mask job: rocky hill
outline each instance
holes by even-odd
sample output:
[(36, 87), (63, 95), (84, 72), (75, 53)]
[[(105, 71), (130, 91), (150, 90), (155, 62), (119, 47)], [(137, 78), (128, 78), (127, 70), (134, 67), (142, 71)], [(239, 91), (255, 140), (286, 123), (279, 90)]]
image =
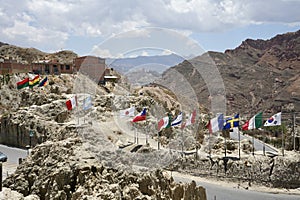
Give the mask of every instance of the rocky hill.
[(44, 60), (55, 60), (61, 63), (72, 63), (74, 58), (75, 58), (79, 56), (75, 53), (71, 51), (66, 50), (53, 53), (46, 53), (34, 48), (24, 48), (4, 43), (0, 43), (0, 58), (5, 59), (10, 59), (15, 60), (20, 63), (28, 64), (39, 61)]
[[(216, 66), (221, 75), (225, 87), (225, 91), (227, 110), (229, 114), (239, 112), (248, 116), (253, 115), (260, 110), (266, 113), (273, 113), (282, 110), (287, 112), (300, 110), (300, 86), (299, 81), (300, 77), (300, 31), (297, 32), (282, 34), (268, 40), (254, 40), (248, 39), (242, 42), (242, 44), (235, 49), (231, 50), (226, 50), (225, 53), (215, 52), (208, 52), (205, 54), (183, 62), (164, 73), (163, 79), (167, 79), (172, 73), (169, 71), (175, 70), (182, 74), (189, 82), (194, 89), (198, 97), (200, 103), (210, 109), (210, 102), (212, 94), (208, 90), (208, 86), (204, 76), (204, 71), (212, 71), (212, 66)], [(209, 78), (214, 78), (214, 75)]]

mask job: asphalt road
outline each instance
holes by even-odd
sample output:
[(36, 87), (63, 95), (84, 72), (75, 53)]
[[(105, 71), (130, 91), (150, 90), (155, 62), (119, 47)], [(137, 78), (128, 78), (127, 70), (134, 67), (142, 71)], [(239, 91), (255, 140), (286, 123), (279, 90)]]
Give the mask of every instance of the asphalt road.
[(10, 147), (3, 145), (0, 144), (0, 152), (4, 153), (8, 157), (8, 161), (6, 162), (17, 164), (19, 163), (19, 158), (25, 158), (27, 155), (27, 150), (20, 149), (18, 148)]
[(2, 171), (2, 180), (3, 180), (10, 174), (14, 173), (15, 169), (16, 170), (19, 163), (19, 158), (25, 158), (27, 155), (27, 150), (25, 150), (17, 148), (10, 147), (3, 145), (0, 144), (0, 151), (5, 154), (8, 158), (7, 162), (5, 162), (1, 165), (3, 166)]
[(210, 183), (201, 181), (202, 180), (197, 180), (197, 177), (191, 176), (186, 177), (186, 175), (182, 175), (178, 173), (173, 173), (173, 177), (175, 181), (179, 182), (183, 182), (190, 183), (193, 179), (198, 184), (196, 185), (203, 186), (206, 190), (207, 200), (298, 200), (300, 199), (300, 195), (279, 194), (263, 192), (254, 191), (242, 189), (234, 188), (229, 186)]
[[(279, 154), (279, 152), (273, 147), (268, 144), (263, 144), (265, 143), (259, 140), (254, 138), (254, 147), (255, 151), (263, 151), (264, 146), (265, 147), (265, 151), (268, 152), (275, 154)], [(233, 129), (233, 132), (230, 132), (230, 138), (237, 140), (238, 140), (238, 131), (237, 129)], [(253, 141), (253, 137), (246, 135), (245, 135), (240, 132), (240, 140), (242, 140), (246, 139), (251, 141), (251, 142)]]

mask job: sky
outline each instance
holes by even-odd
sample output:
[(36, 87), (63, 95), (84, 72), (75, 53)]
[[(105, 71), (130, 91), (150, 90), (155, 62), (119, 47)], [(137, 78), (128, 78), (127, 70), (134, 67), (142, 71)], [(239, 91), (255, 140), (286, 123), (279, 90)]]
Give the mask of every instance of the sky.
[(148, 55), (147, 49), (158, 49), (160, 54), (165, 54), (173, 52), (185, 56), (193, 55), (207, 51), (216, 51), (223, 52), (227, 49), (234, 49), (246, 39), (269, 39), (278, 34), (300, 30), (300, 0), (165, 0), (153, 0), (149, 1), (135, 0), (112, 0), (108, 1), (100, 0), (21, 0), (0, 0), (0, 41), (22, 47), (33, 47), (48, 53), (63, 50), (70, 50), (80, 55), (96, 54), (102, 57), (125, 57), (134, 53), (144, 55)]

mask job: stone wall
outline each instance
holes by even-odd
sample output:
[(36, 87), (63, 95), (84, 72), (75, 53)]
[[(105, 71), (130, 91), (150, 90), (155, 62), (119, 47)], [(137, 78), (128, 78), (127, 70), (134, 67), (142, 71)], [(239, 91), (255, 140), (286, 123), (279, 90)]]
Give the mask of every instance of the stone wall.
[(217, 157), (213, 159), (205, 158), (197, 160), (191, 157), (187, 157), (179, 161), (172, 167), (182, 171), (188, 172), (195, 175), (218, 179), (222, 179), (248, 185), (255, 184), (271, 187), (284, 188), (291, 189), (300, 188), (300, 155), (296, 153), (295, 154), (292, 159), (289, 157), (285, 157), (279, 156), (272, 158), (260, 155), (250, 156), (245, 157), (240, 160), (226, 159), (223, 157)]

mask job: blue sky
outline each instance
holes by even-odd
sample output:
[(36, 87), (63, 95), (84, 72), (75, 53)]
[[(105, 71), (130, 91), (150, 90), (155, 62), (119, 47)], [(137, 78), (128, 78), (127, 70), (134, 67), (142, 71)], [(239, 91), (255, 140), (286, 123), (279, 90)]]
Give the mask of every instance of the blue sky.
[(262, 39), (266, 40), (271, 38), (279, 34), (283, 34), (289, 32), (294, 32), (300, 30), (300, 26), (292, 26), (281, 24), (271, 24), (249, 25), (224, 31), (225, 32), (196, 33), (191, 35), (191, 39), (192, 38), (198, 41), (202, 48), (207, 50), (223, 52), (227, 49), (233, 49), (240, 45), (244, 40), (249, 39)]
[[(240, 45), (242, 41), (248, 38), (255, 39), (269, 39), (278, 34), (300, 30), (300, 0), (176, 0), (154, 0), (150, 1), (132, 0), (123, 1), (115, 0), (108, 1), (100, 0), (62, 0), (26, 0), (22, 1), (12, 0), (0, 0), (1, 5), (0, 12), (0, 41), (24, 47), (33, 47), (46, 52), (55, 52), (61, 50), (71, 50), (80, 55), (90, 54), (96, 50), (101, 57), (123, 57), (129, 49), (139, 49), (153, 47), (145, 38), (150, 34), (141, 37), (139, 33), (150, 27), (159, 27), (162, 31), (158, 38), (156, 30), (152, 32), (154, 48), (162, 49), (161, 54), (186, 49), (176, 53), (185, 55), (198, 53), (192, 50), (188, 51), (189, 45), (197, 43), (205, 51), (211, 50), (223, 52), (227, 49), (232, 49)], [(179, 35), (175, 36), (169, 31), (163, 30), (173, 30)], [(141, 49), (140, 54), (147, 55), (145, 51)], [(121, 34), (122, 40), (118, 39)]]

